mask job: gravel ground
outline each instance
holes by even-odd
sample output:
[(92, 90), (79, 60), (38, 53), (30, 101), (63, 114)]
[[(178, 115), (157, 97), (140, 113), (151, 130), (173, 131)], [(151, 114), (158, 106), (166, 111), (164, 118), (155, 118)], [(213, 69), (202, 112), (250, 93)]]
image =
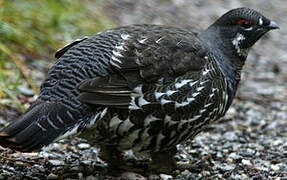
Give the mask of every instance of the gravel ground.
[[(85, 140), (77, 138), (61, 140), (60, 142), (54, 143), (38, 152), (32, 153), (19, 153), (0, 147), (0, 179), (86, 179), (90, 180), (95, 179), (255, 179), (287, 179), (287, 55), (285, 51), (287, 46), (287, 25), (286, 21), (287, 7), (287, 1), (283, 0), (233, 1), (220, 0), (216, 1), (210, 0), (196, 0), (192, 1), (184, 0), (147, 0), (143, 1), (137, 0), (114, 0), (103, 3), (102, 7), (107, 15), (120, 25), (143, 23), (165, 24), (187, 28), (197, 31), (205, 28), (221, 15), (232, 8), (244, 6), (255, 8), (278, 23), (281, 29), (270, 33), (259, 41), (250, 53), (243, 73), (240, 87), (237, 96), (227, 114), (219, 123), (212, 125), (194, 139), (190, 148), (190, 141), (178, 146), (179, 152), (176, 156), (178, 163), (191, 163), (193, 168), (184, 171), (176, 170), (172, 175), (164, 174), (156, 174), (145, 177), (139, 174), (131, 172), (125, 172), (119, 175), (109, 174), (106, 168), (106, 164), (97, 157), (99, 149), (90, 145)], [(0, 127), (6, 123), (7, 116), (3, 117), (3, 113), (0, 109)], [(91, 9), (93, 9), (92, 2), (88, 2)]]

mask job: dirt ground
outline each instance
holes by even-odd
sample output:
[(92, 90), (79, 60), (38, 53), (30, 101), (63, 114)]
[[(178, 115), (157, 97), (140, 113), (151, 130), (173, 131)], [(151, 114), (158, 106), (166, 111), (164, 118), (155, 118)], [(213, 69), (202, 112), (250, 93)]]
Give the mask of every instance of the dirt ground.
[[(192, 140), (192, 149), (188, 143), (179, 146), (179, 152), (176, 157), (177, 161), (181, 163), (190, 163), (194, 165), (192, 169), (174, 172), (173, 174), (162, 174), (145, 176), (132, 172), (127, 172), (116, 176), (106, 171), (106, 164), (97, 157), (98, 151), (97, 147), (92, 147), (82, 139), (75, 138), (60, 141), (45, 148), (40, 152), (22, 154), (0, 147), (0, 179), (41, 179), (45, 178), (52, 179), (121, 179), (200, 179), (287, 179), (287, 51), (287, 1), (283, 0), (235, 0), (231, 1), (221, 0), (216, 1), (212, 0), (123, 0), (102, 1), (102, 6), (94, 7), (92, 2), (88, 1), (89, 9), (103, 9), (106, 15), (110, 17), (118, 26), (130, 24), (148, 23), (155, 24), (163, 24), (182, 27), (192, 31), (199, 31), (207, 27), (222, 14), (233, 8), (246, 6), (259, 10), (267, 17), (273, 20), (280, 26), (280, 30), (270, 32), (255, 45), (251, 51), (243, 71), (241, 84), (233, 104), (222, 121), (211, 126)], [(6, 122), (3, 118), (0, 118), (0, 125)]]

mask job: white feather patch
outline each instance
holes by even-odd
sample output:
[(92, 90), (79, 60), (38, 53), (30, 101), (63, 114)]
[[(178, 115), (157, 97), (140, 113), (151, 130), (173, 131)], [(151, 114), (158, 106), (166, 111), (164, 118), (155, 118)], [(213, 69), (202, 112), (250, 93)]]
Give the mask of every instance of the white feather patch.
[(140, 86), (136, 86), (133, 90), (135, 92), (139, 94), (142, 94), (142, 85), (138, 85)]
[(145, 105), (149, 104), (151, 103), (146, 100), (146, 98), (145, 100), (143, 96), (141, 96), (138, 101), (139, 106), (141, 107)]
[(263, 19), (261, 18), (259, 18), (259, 21), (258, 23), (261, 27), (263, 24)]
[(238, 54), (241, 55), (241, 51), (240, 44), (241, 41), (245, 40), (245, 38), (242, 34), (238, 33), (237, 33), (236, 37), (233, 39), (232, 43), (234, 46)]
[(166, 103), (171, 103), (174, 102), (169, 100), (163, 99), (161, 99), (161, 105), (168, 104)]
[(158, 99), (162, 96), (166, 94), (165, 93), (159, 92), (155, 92), (155, 98)]
[(120, 124), (119, 128), (118, 126), (118, 131), (117, 131), (120, 135), (124, 135), (124, 133), (130, 131), (128, 130), (134, 126), (134, 125), (129, 119), (125, 119), (127, 120), (124, 120), (122, 124)]
[(126, 40), (130, 38), (130, 35), (126, 34), (121, 34), (121, 38), (124, 40)]
[(124, 45), (118, 45), (120, 46), (116, 46), (114, 47), (118, 50), (124, 51), (125, 50), (123, 46)]
[(178, 89), (190, 82), (193, 80), (187, 79), (183, 79), (185, 80), (181, 80), (180, 82), (175, 83), (175, 87)]
[(135, 97), (133, 96), (131, 97), (132, 99), (130, 103), (129, 108), (130, 110), (134, 110), (141, 109), (135, 102)]
[(114, 56), (119, 57), (123, 57), (123, 55), (117, 51), (113, 50), (113, 52)]
[(172, 90), (168, 90), (166, 93), (167, 96), (171, 96), (173, 94), (177, 92), (177, 91)]
[(195, 82), (191, 82), (190, 81), (189, 86), (192, 87), (199, 81), (193, 81)]
[(147, 40), (147, 39), (148, 38), (144, 38), (144, 39), (137, 41), (142, 44)]

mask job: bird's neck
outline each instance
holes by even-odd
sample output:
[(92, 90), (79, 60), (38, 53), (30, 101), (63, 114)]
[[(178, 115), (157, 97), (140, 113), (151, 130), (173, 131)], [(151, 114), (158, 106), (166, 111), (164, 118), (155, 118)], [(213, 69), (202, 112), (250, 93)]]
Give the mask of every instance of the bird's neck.
[(248, 49), (239, 49), (239, 42), (242, 37), (238, 34), (230, 32), (220, 29), (215, 26), (211, 26), (206, 30), (199, 34), (199, 38), (205, 42), (211, 53), (214, 57), (225, 76), (227, 80), (229, 85), (229, 89), (235, 93), (237, 87), (240, 80), (241, 71), (242, 69), (248, 54)]
[(233, 32), (228, 29), (217, 28), (217, 26), (211, 26), (206, 30), (201, 33), (200, 33), (199, 37), (206, 43), (209, 48), (211, 52), (214, 52), (214, 54), (220, 54), (218, 55), (225, 57), (223, 58), (219, 58), (218, 61), (225, 61), (224, 63), (228, 63), (226, 61), (229, 61), (236, 69), (241, 70), (244, 64), (248, 54), (248, 49), (241, 49), (239, 45), (240, 41), (244, 40), (244, 36), (239, 33)]

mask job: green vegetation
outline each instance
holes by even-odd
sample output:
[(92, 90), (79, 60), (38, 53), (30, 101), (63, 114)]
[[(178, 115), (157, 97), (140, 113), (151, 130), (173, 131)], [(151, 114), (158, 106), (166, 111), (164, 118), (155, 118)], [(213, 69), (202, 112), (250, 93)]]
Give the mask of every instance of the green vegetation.
[(18, 108), (23, 110), (25, 108), (18, 98), (21, 93), (19, 90), (19, 85), (23, 85), (33, 90), (36, 95), (41, 82), (39, 81), (43, 80), (46, 71), (53, 62), (51, 59), (55, 50), (61, 47), (72, 40), (89, 34), (93, 34), (103, 29), (111, 27), (112, 23), (104, 16), (100, 7), (102, 2), (98, 0), (94, 2), (79, 0), (70, 1), (66, 0), (0, 0), (0, 105), (14, 104)]

